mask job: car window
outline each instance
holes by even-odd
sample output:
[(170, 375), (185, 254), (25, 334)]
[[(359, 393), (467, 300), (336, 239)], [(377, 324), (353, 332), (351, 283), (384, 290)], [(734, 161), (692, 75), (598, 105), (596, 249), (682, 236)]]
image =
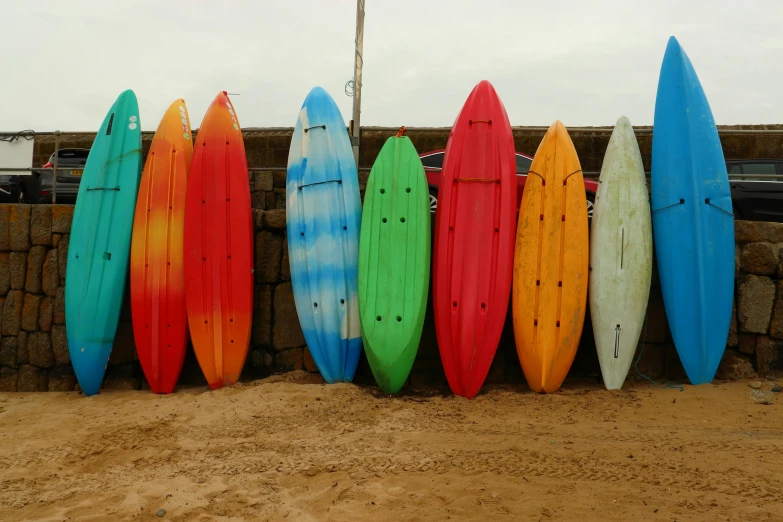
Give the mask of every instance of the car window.
[(753, 174), (772, 175), (776, 174), (776, 167), (774, 163), (759, 163), (753, 162), (751, 163), (742, 163), (742, 177), (744, 180), (765, 181), (773, 181), (774, 178), (757, 177)]
[(532, 165), (532, 160), (524, 156), (516, 155), (516, 168), (517, 174), (526, 174), (529, 170), (531, 163)]
[(731, 164), (728, 170), (728, 174), (741, 174), (742, 170), (740, 165), (738, 164)]
[(59, 151), (58, 156), (58, 166), (85, 166), (89, 154), (89, 150), (73, 149), (64, 149)]
[(774, 163), (743, 163), (742, 168), (743, 174), (776, 174), (776, 169)]
[(59, 151), (58, 158), (61, 159), (69, 159), (86, 161), (89, 154), (89, 150), (73, 149), (64, 149)]
[(421, 158), (422, 163), (424, 167), (433, 168), (442, 168), (444, 153), (442, 152), (438, 152)]

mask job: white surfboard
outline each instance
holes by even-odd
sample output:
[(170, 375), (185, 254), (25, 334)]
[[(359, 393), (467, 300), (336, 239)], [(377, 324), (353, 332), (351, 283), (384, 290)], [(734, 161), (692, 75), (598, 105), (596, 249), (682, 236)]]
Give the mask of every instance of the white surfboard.
[(592, 324), (598, 357), (606, 389), (620, 389), (630, 369), (644, 323), (650, 290), (653, 252), (651, 217), (648, 192), (641, 155), (631, 124), (625, 116), (621, 116), (616, 123), (606, 151), (600, 175), (591, 227), (589, 297)]

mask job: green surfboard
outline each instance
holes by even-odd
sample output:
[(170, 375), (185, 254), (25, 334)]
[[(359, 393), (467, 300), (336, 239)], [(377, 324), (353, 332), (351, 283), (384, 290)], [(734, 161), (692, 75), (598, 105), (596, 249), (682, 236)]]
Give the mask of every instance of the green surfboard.
[(359, 309), (363, 343), (369, 364), (378, 385), (386, 393), (397, 393), (408, 378), (419, 346), (428, 298), (431, 247), (430, 228), (430, 211), (428, 185), (421, 161), (413, 144), (402, 132), (387, 140), (373, 165), (366, 187), (360, 234), (358, 274)]

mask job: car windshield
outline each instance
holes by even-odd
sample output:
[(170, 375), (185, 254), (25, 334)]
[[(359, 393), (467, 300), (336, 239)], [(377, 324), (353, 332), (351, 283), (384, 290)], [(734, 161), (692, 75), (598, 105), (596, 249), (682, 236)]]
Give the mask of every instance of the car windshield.
[[(430, 154), (421, 158), (422, 165), (426, 168), (432, 168), (441, 169), (443, 164), (444, 152), (438, 152), (436, 153)], [(519, 154), (516, 154), (516, 170), (517, 174), (526, 174), (529, 170), (532, 160)]]

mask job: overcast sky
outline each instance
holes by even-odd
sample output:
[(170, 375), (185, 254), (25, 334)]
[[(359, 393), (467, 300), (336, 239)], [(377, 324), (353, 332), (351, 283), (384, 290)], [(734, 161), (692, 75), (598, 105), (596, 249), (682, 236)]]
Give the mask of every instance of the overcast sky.
[[(636, 125), (652, 125), (659, 68), (669, 36), (675, 35), (690, 57), (700, 77), (718, 124), (783, 123), (783, 1), (779, 0), (548, 0), (366, 0), (362, 126), (450, 126), (473, 86), (484, 78), (494, 83), (514, 125), (548, 125), (558, 118), (567, 126), (612, 125), (622, 113)], [(356, 0), (0, 0), (0, 33), (4, 42), (0, 57), (0, 131), (32, 130), (96, 131), (117, 95), (126, 88), (134, 89), (139, 100), (141, 128), (154, 131), (166, 107), (179, 96), (187, 101), (193, 127), (198, 127), (209, 103), (220, 90), (240, 94), (232, 97), (242, 127), (293, 126), (303, 99), (314, 85), (321, 85), (334, 97), (347, 124), (351, 117), (352, 100), (343, 92), (353, 73)]]

